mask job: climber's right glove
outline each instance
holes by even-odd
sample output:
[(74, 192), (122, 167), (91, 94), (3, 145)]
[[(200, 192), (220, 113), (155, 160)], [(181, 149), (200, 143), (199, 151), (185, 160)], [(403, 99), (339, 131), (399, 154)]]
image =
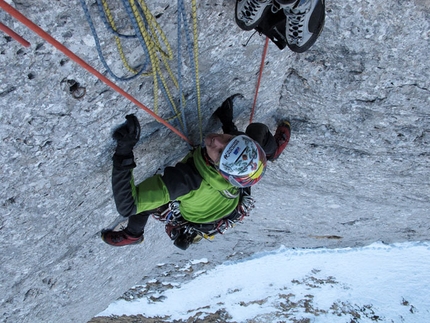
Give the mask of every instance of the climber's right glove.
[(140, 137), (141, 128), (137, 117), (132, 114), (126, 116), (126, 122), (121, 125), (115, 130), (113, 134), (113, 138), (117, 143), (113, 159), (114, 163), (114, 166), (119, 167), (124, 169), (128, 169), (136, 167), (134, 162), (133, 149)]

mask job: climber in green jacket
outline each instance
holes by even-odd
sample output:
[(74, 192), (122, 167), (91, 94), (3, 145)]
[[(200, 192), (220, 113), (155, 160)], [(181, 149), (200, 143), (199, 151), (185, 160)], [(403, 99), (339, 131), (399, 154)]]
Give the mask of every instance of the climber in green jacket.
[[(203, 147), (199, 147), (188, 153), (184, 159), (173, 167), (166, 167), (163, 174), (154, 175), (135, 186), (132, 170), (136, 167), (132, 151), (140, 136), (140, 124), (134, 115), (126, 115), (126, 122), (116, 129), (113, 135), (117, 145), (113, 159), (112, 184), (113, 193), (117, 209), (120, 215), (128, 218), (128, 225), (120, 231), (110, 229), (102, 231), (102, 238), (108, 245), (119, 246), (141, 243), (143, 239), (144, 228), (150, 215), (158, 216), (170, 208), (172, 202), (176, 201), (177, 211), (183, 220), (196, 225), (216, 224), (221, 219), (234, 222), (243, 217), (244, 209), (241, 205), (250, 200), (250, 187), (261, 179), (265, 171), (267, 160), (275, 160), (289, 142), (290, 128), (288, 121), (279, 125), (274, 137), (265, 124), (251, 123), (245, 133), (239, 132), (233, 122), (232, 95), (214, 112), (223, 125), (223, 134), (210, 134), (205, 137)], [(180, 236), (179, 240), (175, 235), (175, 245), (183, 249), (187, 248), (193, 237)]]

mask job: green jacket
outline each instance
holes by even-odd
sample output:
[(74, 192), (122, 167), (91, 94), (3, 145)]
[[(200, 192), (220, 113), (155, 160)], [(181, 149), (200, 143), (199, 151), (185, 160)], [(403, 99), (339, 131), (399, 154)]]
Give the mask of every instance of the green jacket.
[(173, 167), (167, 167), (162, 175), (155, 175), (148, 178), (139, 184), (135, 185), (131, 170), (123, 170), (114, 168), (112, 179), (113, 183), (114, 196), (118, 211), (122, 216), (128, 216), (145, 211), (153, 210), (174, 200), (180, 201), (180, 210), (183, 218), (194, 223), (209, 223), (230, 215), (236, 208), (239, 202), (239, 190), (233, 186), (221, 176), (215, 168), (207, 163), (203, 155), (201, 146), (187, 155), (183, 160)]

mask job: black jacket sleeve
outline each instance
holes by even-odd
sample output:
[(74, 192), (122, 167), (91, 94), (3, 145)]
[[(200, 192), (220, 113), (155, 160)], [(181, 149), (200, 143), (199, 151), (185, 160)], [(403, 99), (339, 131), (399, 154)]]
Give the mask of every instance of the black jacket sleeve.
[(180, 162), (173, 167), (166, 167), (162, 179), (169, 192), (170, 198), (171, 200), (175, 200), (178, 197), (186, 194), (193, 190), (197, 190), (200, 186), (203, 179), (196, 168), (193, 162), (193, 157), (191, 157), (184, 163)]
[(136, 214), (137, 209), (132, 193), (132, 185), (134, 185), (134, 181), (132, 172), (132, 168), (128, 167), (120, 167), (114, 155), (114, 164), (112, 172), (112, 186), (113, 194), (117, 210), (120, 215), (127, 217)]

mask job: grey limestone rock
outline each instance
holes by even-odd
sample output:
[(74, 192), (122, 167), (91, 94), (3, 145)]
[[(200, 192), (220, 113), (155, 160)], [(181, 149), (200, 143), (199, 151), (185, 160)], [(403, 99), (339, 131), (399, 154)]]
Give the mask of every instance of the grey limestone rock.
[[(0, 20), (32, 44), (27, 48), (0, 32), (0, 143), (1, 181), (0, 185), (1, 297), (1, 322), (86, 322), (145, 276), (150, 276), (158, 262), (171, 263), (204, 256), (214, 263), (282, 245), (298, 248), (362, 246), (380, 240), (390, 243), (411, 240), (429, 240), (430, 223), (430, 125), (429, 2), (424, 0), (390, 1), (327, 1), (325, 27), (316, 44), (301, 55), (269, 45), (254, 121), (267, 123), (273, 131), (281, 118), (288, 117), (292, 123), (292, 135), (289, 147), (279, 159), (270, 165), (265, 178), (254, 190), (257, 202), (253, 215), (246, 222), (212, 243), (204, 241), (183, 253), (172, 245), (159, 222), (151, 221), (142, 245), (116, 249), (105, 245), (99, 237), (100, 231), (117, 217), (110, 187), (111, 156), (114, 148), (111, 132), (130, 113), (136, 113), (142, 125), (142, 137), (135, 151), (138, 165), (135, 174), (138, 181), (179, 160), (189, 149), (187, 143), (1, 9)], [(248, 123), (265, 38), (239, 29), (234, 23), (234, 1), (203, 1), (197, 7), (202, 126), (204, 131), (219, 130), (220, 126), (209, 117), (223, 100), (234, 93), (243, 93), (244, 99), (236, 100), (235, 119), (241, 129)], [(110, 76), (98, 57), (93, 36), (78, 1), (21, 1), (8, 2), (104, 75)], [(194, 100), (194, 77), (187, 50), (183, 49), (183, 92), (190, 105), (186, 112), (190, 139), (199, 142), (198, 112)], [(99, 19), (96, 1), (87, 1), (107, 63), (118, 75), (126, 75), (113, 38)], [(148, 3), (177, 57), (177, 6), (174, 0)], [(114, 82), (149, 108), (154, 108), (153, 77), (140, 77), (128, 82)], [(144, 54), (136, 40), (122, 42), (131, 66), (136, 68), (144, 63)], [(130, 25), (125, 23), (125, 9), (117, 4), (111, 9), (121, 31), (131, 32)], [(169, 119), (173, 114), (159, 89), (159, 115)], [(179, 101), (178, 91), (172, 90), (174, 100)], [(171, 67), (176, 74), (177, 64), (174, 60)]]

